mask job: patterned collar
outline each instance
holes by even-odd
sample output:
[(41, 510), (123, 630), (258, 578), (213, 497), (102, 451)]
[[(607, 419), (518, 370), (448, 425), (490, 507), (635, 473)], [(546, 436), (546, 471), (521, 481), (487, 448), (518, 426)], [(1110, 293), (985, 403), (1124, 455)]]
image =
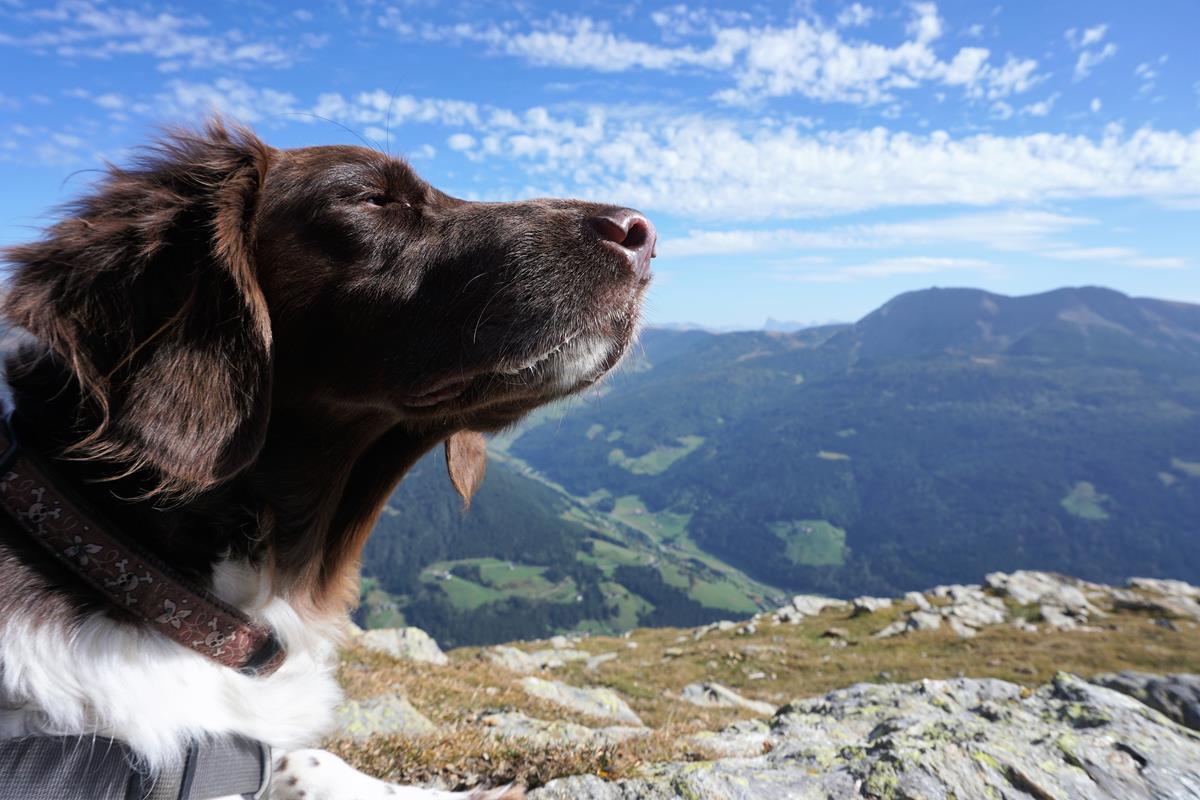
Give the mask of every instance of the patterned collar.
[(56, 486), (49, 471), (36, 456), (21, 449), (7, 419), (0, 427), (0, 506), (16, 525), (112, 605), (136, 617), (155, 631), (218, 663), (250, 676), (270, 676), (283, 662), (287, 653), (271, 630), (201, 588), (192, 586), (161, 560), (115, 533), (114, 528), (79, 500)]

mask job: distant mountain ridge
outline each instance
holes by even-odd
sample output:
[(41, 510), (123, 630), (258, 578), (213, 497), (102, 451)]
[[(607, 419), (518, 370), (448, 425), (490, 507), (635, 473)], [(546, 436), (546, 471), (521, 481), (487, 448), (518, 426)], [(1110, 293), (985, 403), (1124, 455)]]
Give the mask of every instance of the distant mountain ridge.
[[(577, 613), (526, 614), (534, 626), (685, 624), (768, 603), (772, 593), (815, 591), (837, 595), (892, 594), (997, 570), (1048, 569), (1108, 582), (1130, 572), (1200, 581), (1200, 306), (1129, 297), (1107, 289), (1084, 287), (1014, 298), (974, 289), (933, 289), (901, 295), (852, 325), (827, 325), (790, 332), (645, 331), (638, 352), (592, 397), (543, 414), (495, 443), (521, 480), (504, 482), (509, 506), (527, 502), (525, 483), (555, 487), (556, 512), (542, 517), (552, 537), (580, 545), (573, 580), (597, 587), (590, 624)], [(514, 530), (503, 514), (492, 517), (495, 529), (474, 533), (470, 550), (451, 548), (441, 559), (484, 553)], [(504, 550), (517, 564), (550, 565), (531, 536), (521, 533), (522, 548)], [(465, 611), (461, 604), (439, 616), (452, 625), (489, 609), (486, 603)], [(423, 583), (426, 600), (437, 600), (458, 578), (439, 584)], [(493, 568), (482, 563), (483, 588), (501, 590), (487, 582)], [(543, 552), (566, 552), (557, 543)]]
[[(845, 334), (854, 338), (862, 358), (917, 357), (945, 352), (962, 351), (977, 354), (1039, 355), (1049, 343), (1044, 340), (1056, 336), (1088, 347), (1088, 355), (1103, 356), (1104, 348), (1112, 348), (1120, 336), (1127, 338), (1129, 347), (1160, 348), (1183, 355), (1200, 356), (1200, 306), (1151, 299), (1131, 298), (1113, 290), (1095, 287), (1064, 288), (1036, 295), (1010, 297), (973, 289), (933, 289), (902, 294), (850, 327)], [(1062, 355), (1061, 345), (1048, 354)]]

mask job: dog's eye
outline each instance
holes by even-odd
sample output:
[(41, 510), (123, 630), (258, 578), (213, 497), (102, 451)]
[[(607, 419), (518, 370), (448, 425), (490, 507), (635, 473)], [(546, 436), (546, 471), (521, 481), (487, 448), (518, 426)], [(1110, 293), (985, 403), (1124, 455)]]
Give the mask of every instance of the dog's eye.
[(364, 202), (371, 206), (380, 207), (400, 206), (405, 207), (410, 207), (410, 204), (401, 200), (385, 195), (372, 195), (366, 198)]

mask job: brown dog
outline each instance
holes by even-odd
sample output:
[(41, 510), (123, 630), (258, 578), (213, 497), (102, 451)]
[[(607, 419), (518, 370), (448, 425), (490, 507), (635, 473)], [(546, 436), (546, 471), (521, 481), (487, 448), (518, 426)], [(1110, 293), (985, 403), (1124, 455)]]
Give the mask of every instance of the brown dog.
[[(248, 131), (214, 122), (202, 133), (174, 132), (129, 169), (114, 169), (37, 242), (6, 251), (13, 268), (4, 314), (33, 337), (8, 363), (15, 408), (11, 424), (20, 447), (44, 464), (51, 481), (152, 561), (245, 615), (252, 630), (268, 629), (286, 654), (268, 673), (245, 674), (179, 644), (142, 619), (125, 615), (19, 525), (0, 519), (0, 734), (51, 732), (106, 736), (122, 741), (153, 770), (169, 769), (195, 737), (239, 734), (287, 751), (320, 736), (338, 694), (330, 673), (336, 631), (356, 593), (359, 553), (386, 498), (407, 469), (430, 448), (444, 442), (452, 484), (468, 500), (485, 471), (482, 433), (502, 429), (535, 407), (593, 384), (619, 361), (635, 333), (655, 242), (654, 226), (633, 210), (576, 201), (464, 202), (432, 188), (401, 161), (357, 146), (273, 150)], [(177, 610), (157, 620), (163, 630), (181, 619)], [(86, 536), (69, 557), (88, 552)]]

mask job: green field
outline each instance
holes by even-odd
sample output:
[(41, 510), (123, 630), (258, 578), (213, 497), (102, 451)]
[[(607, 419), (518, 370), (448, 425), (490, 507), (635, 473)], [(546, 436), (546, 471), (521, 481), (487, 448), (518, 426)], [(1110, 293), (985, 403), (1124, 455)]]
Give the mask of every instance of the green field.
[(638, 457), (628, 457), (622, 449), (613, 449), (608, 456), (609, 463), (616, 465), (636, 475), (657, 475), (663, 473), (675, 463), (694, 451), (704, 443), (705, 438), (701, 436), (690, 435), (678, 437), (679, 446), (660, 446)]
[(774, 523), (770, 525), (771, 531), (784, 541), (786, 555), (794, 564), (813, 566), (841, 566), (845, 560), (846, 531), (824, 520), (795, 520)]
[[(558, 581), (550, 581), (544, 575), (548, 567), (516, 564), (493, 558), (481, 558), (437, 562), (426, 567), (419, 576), (423, 583), (436, 586), (445, 594), (455, 608), (469, 610), (511, 597), (517, 597), (544, 602), (570, 603), (577, 593), (574, 581), (568, 577)], [(465, 569), (471, 573), (478, 572), (478, 580), (459, 574)]]
[(1099, 493), (1091, 482), (1080, 481), (1076, 483), (1071, 492), (1060, 501), (1063, 508), (1073, 515), (1083, 519), (1099, 521), (1108, 519), (1109, 515), (1103, 505), (1111, 500), (1107, 495)]
[(1187, 461), (1177, 458), (1172, 458), (1171, 464), (1173, 468), (1191, 477), (1200, 477), (1200, 462), (1193, 462)]
[(650, 512), (636, 495), (627, 495), (617, 499), (611, 515), (619, 521), (644, 533), (654, 539), (672, 540), (685, 533), (691, 515), (666, 511), (660, 512)]

